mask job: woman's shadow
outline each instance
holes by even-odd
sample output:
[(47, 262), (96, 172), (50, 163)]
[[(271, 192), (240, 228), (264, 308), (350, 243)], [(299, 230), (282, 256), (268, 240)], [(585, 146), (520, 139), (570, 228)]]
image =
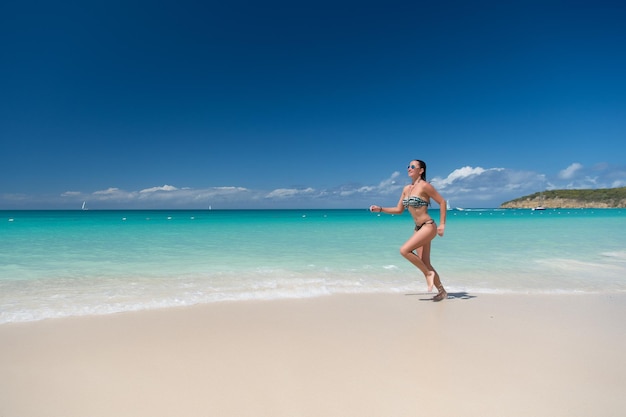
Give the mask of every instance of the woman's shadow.
[[(447, 299), (450, 300), (454, 299), (467, 300), (472, 299), (477, 297), (476, 295), (472, 295), (467, 292), (462, 291), (460, 292), (448, 292)], [(411, 296), (428, 296), (428, 298), (420, 298), (420, 301), (432, 301), (432, 297), (436, 294), (430, 293), (408, 293), (404, 295)]]

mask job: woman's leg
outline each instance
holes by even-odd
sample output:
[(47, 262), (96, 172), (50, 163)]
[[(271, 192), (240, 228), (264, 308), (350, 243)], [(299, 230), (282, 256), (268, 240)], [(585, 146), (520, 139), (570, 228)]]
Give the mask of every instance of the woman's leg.
[(436, 274), (435, 270), (430, 270), (421, 257), (414, 252), (427, 244), (430, 245), (430, 241), (436, 236), (436, 225), (434, 223), (423, 225), (419, 230), (415, 232), (411, 238), (404, 243), (400, 249), (401, 255), (418, 268), (423, 273), (426, 278), (429, 293), (431, 291), (434, 285)]
[(435, 272), (434, 285), (437, 289), (439, 293), (432, 299), (436, 301), (440, 301), (447, 298), (447, 293), (444, 288), (441, 282), (439, 275), (434, 268), (431, 263), (430, 258), (431, 240), (422, 247), (418, 249), (418, 253), (424, 263), (428, 269)]

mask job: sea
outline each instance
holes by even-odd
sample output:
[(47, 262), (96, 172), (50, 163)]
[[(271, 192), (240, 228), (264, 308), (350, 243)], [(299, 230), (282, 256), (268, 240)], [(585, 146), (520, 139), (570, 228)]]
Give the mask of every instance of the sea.
[[(399, 247), (414, 232), (410, 214), (390, 215), (372, 213), (365, 209), (346, 210), (146, 210), (0, 211), (0, 324), (87, 315), (98, 315), (230, 301), (307, 298), (335, 294), (427, 294), (424, 276), (399, 254)], [(445, 236), (433, 239), (431, 259), (451, 297), (493, 293), (549, 294), (624, 293), (626, 289), (626, 209), (467, 209), (447, 211)], [(439, 221), (439, 209), (433, 209), (430, 216)]]

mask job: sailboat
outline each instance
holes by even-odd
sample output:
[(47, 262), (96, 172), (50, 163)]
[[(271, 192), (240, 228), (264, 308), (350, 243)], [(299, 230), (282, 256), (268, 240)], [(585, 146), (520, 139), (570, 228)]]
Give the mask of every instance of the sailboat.
[(83, 201), (82, 206), (82, 208), (80, 209), (84, 210), (88, 210), (86, 207), (86, 201)]
[(540, 197), (540, 204), (536, 207), (532, 209), (533, 211), (538, 210), (545, 210), (545, 207), (543, 205), (544, 198), (543, 197), (543, 192), (541, 192)]
[(460, 207), (456, 207), (453, 209), (451, 209), (450, 203), (448, 199), (447, 201), (447, 210), (453, 210), (460, 211), (464, 211), (465, 209)]

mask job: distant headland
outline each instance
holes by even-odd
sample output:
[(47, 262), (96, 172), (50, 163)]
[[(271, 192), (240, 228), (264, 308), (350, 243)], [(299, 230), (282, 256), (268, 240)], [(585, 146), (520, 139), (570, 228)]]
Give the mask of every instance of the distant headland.
[(549, 190), (532, 194), (502, 203), (499, 208), (596, 208), (626, 208), (626, 187), (619, 188), (597, 189), (582, 189), (574, 190), (570, 189), (562, 190)]

